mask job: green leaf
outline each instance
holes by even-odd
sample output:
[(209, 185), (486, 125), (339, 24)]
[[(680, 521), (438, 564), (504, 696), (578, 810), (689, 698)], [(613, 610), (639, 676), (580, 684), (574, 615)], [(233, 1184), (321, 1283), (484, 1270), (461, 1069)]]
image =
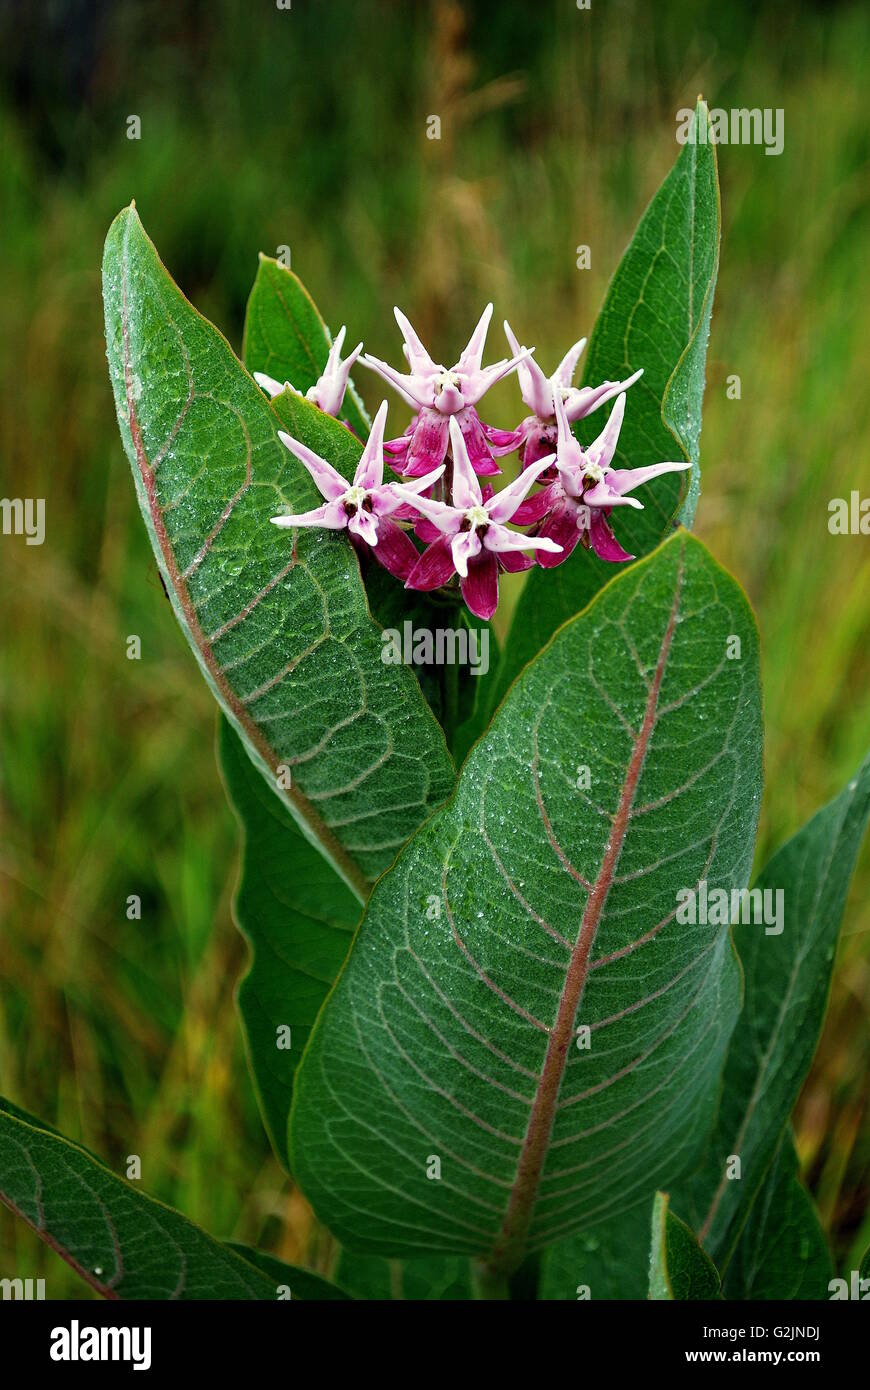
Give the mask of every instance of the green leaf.
[(557, 1242), (543, 1252), (539, 1296), (543, 1300), (635, 1300), (647, 1298), (649, 1283), (649, 1264), (652, 1203), (651, 1199), (620, 1213), (590, 1230)]
[[(256, 278), (248, 301), (243, 341), (243, 359), (249, 372), (262, 371), (282, 382), (288, 381), (303, 394), (313, 387), (325, 367), (332, 340), (320, 313), (308, 292), (294, 273), (276, 260), (261, 254)], [(367, 415), (353, 384), (349, 382), (340, 417), (346, 420), (362, 440), (367, 437), (370, 425)], [(346, 341), (344, 356), (354, 347), (353, 341)]]
[[(98, 1292), (112, 1299), (223, 1300), (275, 1299), (275, 1280), (227, 1245), (217, 1241), (178, 1212), (138, 1190), (82, 1147), (0, 1098), (0, 1200), (28, 1224)], [(317, 1277), (285, 1265), (283, 1283), (299, 1280), (301, 1298), (337, 1295), (312, 1292)]]
[[(677, 891), (700, 880), (741, 888), (748, 879), (760, 796), (761, 740), (757, 634), (744, 594), (700, 544), (683, 531), (607, 587), (585, 613), (566, 625), (520, 678), (465, 764), (453, 799), (424, 825), (375, 888), (353, 949), (320, 1015), (299, 1070), (289, 1130), (294, 1172), (319, 1216), (347, 1247), (402, 1257), (437, 1250), (478, 1256), (502, 1280), (532, 1251), (621, 1211), (698, 1158), (739, 1001), (738, 972), (727, 930), (677, 925)], [(743, 644), (741, 660), (726, 657), (734, 636)]]
[[(854, 862), (870, 812), (870, 756), (841, 794), (822, 810), (774, 855), (757, 879), (753, 892), (782, 892), (782, 931), (769, 933), (765, 925), (737, 924), (732, 931), (745, 976), (745, 1002), (728, 1055), (720, 1109), (708, 1157), (701, 1174), (690, 1183), (691, 1205), (702, 1241), (723, 1272), (776, 1151), (814, 1054), (826, 1008), (838, 932)], [(727, 1177), (729, 1158), (740, 1158), (740, 1179)], [(775, 909), (776, 897), (767, 900)]]
[(798, 1163), (791, 1134), (788, 1126), (781, 1137), (777, 1152), (751, 1209), (726, 1273), (724, 1291), (727, 1299), (752, 1301), (771, 1300), (828, 1299), (833, 1270), (830, 1254), (813, 1202), (798, 1178)]
[(445, 1255), (432, 1255), (419, 1259), (399, 1261), (342, 1250), (338, 1263), (337, 1278), (357, 1299), (384, 1301), (396, 1300), (413, 1301), (464, 1301), (472, 1298), (471, 1273), (469, 1261), (460, 1257)]
[[(261, 772), (289, 807), (302, 831), (360, 897), (431, 807), (444, 799), (453, 782), (452, 764), (441, 732), (409, 668), (384, 666), (380, 631), (371, 618), (355, 557), (345, 536), (317, 531), (292, 535), (268, 524), (277, 512), (306, 510), (321, 500), (307, 472), (276, 439), (282, 419), (310, 447), (347, 459), (362, 447), (342, 425), (287, 391), (272, 408), (216, 329), (197, 313), (171, 281), (132, 207), (118, 215), (108, 233), (104, 261), (104, 293), (109, 364), (120, 426), (146, 524), (173, 608), (215, 695)], [(276, 784), (285, 767), (293, 777), (286, 791)]]
[(278, 1291), (289, 1289), (291, 1300), (308, 1301), (348, 1301), (351, 1295), (342, 1288), (313, 1272), (289, 1264), (271, 1254), (237, 1242), (227, 1242), (226, 1247), (238, 1254), (268, 1277), (273, 1289), (273, 1297), (278, 1297)]
[(238, 818), (243, 842), (241, 877), (234, 905), (235, 921), (251, 947), (251, 965), (239, 988), (238, 999), (249, 1061), (266, 1128), (277, 1156), (287, 1165), (286, 1132), (295, 1071), (317, 1013), (342, 964), (359, 917), (359, 905), (351, 890), (301, 834), (287, 808), (269, 790), (228, 721), (222, 717), (219, 732), (219, 760), (229, 798)]
[[(707, 344), (718, 265), (721, 217), (714, 144), (687, 142), (673, 167), (649, 205), (612, 280), (587, 350), (584, 385), (621, 379), (642, 366), (645, 375), (630, 389), (616, 460), (619, 466), (637, 468), (665, 461), (691, 460), (692, 470), (658, 477), (638, 495), (645, 509), (621, 508), (614, 530), (626, 549), (639, 556), (647, 554), (668, 534), (676, 520), (691, 526), (699, 489), (699, 442)], [(613, 567), (579, 545), (567, 561), (551, 570), (532, 569), (519, 600), (490, 700), (493, 708), (526, 663), (533, 658), (561, 623), (580, 611), (612, 576)], [(595, 412), (576, 428), (582, 443), (590, 443), (604, 425), (603, 412)], [(699, 101), (694, 126), (709, 126), (706, 106)]]
[(668, 1195), (660, 1192), (656, 1195), (652, 1218), (652, 1238), (649, 1273), (649, 1299), (658, 1301), (681, 1300), (713, 1300), (721, 1297), (719, 1276), (709, 1256), (704, 1252), (692, 1230), (669, 1209)]

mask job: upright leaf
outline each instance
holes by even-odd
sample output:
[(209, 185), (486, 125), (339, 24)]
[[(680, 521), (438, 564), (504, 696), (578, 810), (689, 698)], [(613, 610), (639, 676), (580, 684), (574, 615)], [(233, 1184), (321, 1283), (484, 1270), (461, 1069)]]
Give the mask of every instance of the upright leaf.
[(812, 1200), (799, 1180), (797, 1157), (788, 1126), (782, 1136), (775, 1156), (752, 1207), (727, 1270), (724, 1287), (726, 1299), (745, 1301), (827, 1299), (833, 1271), (830, 1253)]
[[(262, 371), (282, 382), (289, 381), (296, 390), (304, 393), (312, 388), (325, 367), (332, 339), (313, 300), (297, 276), (280, 262), (261, 254), (256, 279), (248, 301), (243, 342), (243, 358), (249, 372)], [(344, 401), (341, 414), (361, 439), (366, 439), (370, 423), (358, 395), (350, 382)], [(351, 341), (345, 345), (348, 352), (354, 346)]]
[[(689, 1186), (698, 1229), (704, 1244), (723, 1271), (771, 1163), (813, 1057), (826, 1007), (837, 937), (851, 873), (870, 812), (870, 756), (841, 794), (820, 812), (775, 854), (756, 881), (752, 893), (767, 894), (769, 924), (735, 924), (734, 938), (745, 974), (745, 1003), (727, 1058), (721, 1105), (707, 1163)], [(776, 893), (782, 893), (781, 931), (776, 921)], [(740, 1159), (739, 1177), (729, 1175), (738, 1172), (732, 1160)]]
[[(617, 530), (622, 546), (639, 557), (651, 552), (678, 520), (690, 527), (699, 491), (699, 442), (707, 344), (718, 265), (721, 220), (715, 148), (707, 139), (688, 142), (647, 209), (612, 280), (587, 350), (584, 385), (621, 379), (642, 366), (645, 375), (630, 390), (616, 460), (618, 466), (635, 468), (682, 458), (692, 461), (692, 470), (663, 476), (642, 490), (643, 510), (620, 508)], [(533, 569), (520, 596), (491, 698), (493, 707), (525, 664), (539, 651), (559, 625), (582, 609), (612, 574), (613, 567), (578, 545), (569, 560), (552, 570)], [(581, 442), (591, 442), (604, 423), (600, 411), (577, 427)], [(710, 129), (706, 106), (699, 101), (692, 133)]]
[(649, 1299), (658, 1301), (673, 1300), (711, 1300), (721, 1297), (719, 1276), (713, 1263), (703, 1250), (691, 1229), (669, 1209), (668, 1195), (660, 1192), (656, 1195), (652, 1218), (652, 1238), (649, 1274)]
[[(454, 798), (422, 827), (374, 890), (354, 947), (316, 1025), (298, 1073), (289, 1134), (294, 1171), (320, 1217), (348, 1247), (402, 1257), (437, 1249), (478, 1256), (487, 1278), (504, 1278), (532, 1251), (623, 1210), (698, 1156), (739, 1001), (737, 970), (727, 929), (677, 923), (678, 890), (703, 880), (731, 889), (747, 882), (760, 795), (760, 706), (756, 631), (744, 595), (699, 543), (683, 532), (609, 585), (585, 613), (566, 625), (521, 677), (464, 766)], [(728, 659), (739, 636), (742, 659)]]
[(268, 523), (281, 510), (303, 511), (320, 500), (310, 477), (276, 438), (280, 421), (292, 419), (295, 434), (321, 452), (329, 439), (337, 456), (361, 448), (345, 428), (306, 401), (284, 392), (277, 415), (219, 333), (196, 312), (170, 280), (132, 207), (118, 215), (108, 234), (104, 260), (104, 293), (109, 364), (122, 436), (132, 467), (141, 509), (173, 607), (213, 692), (259, 768), (289, 807), (305, 836), (320, 849), (360, 898), (430, 808), (444, 798), (452, 783), (452, 766), (440, 731), (409, 668), (384, 666), (380, 631), (371, 619), (353, 550), (343, 535), (318, 531), (290, 536)]
[(318, 1011), (344, 960), (359, 916), (359, 904), (352, 891), (302, 835), (286, 807), (269, 791), (228, 721), (222, 717), (219, 734), (219, 758), (229, 798), (239, 820), (243, 844), (242, 872), (234, 906), (236, 922), (251, 946), (251, 965), (239, 988), (238, 999), (249, 1060), (266, 1127), (277, 1156), (287, 1165), (286, 1132), (295, 1071)]
[[(221, 1244), (176, 1211), (123, 1180), (89, 1152), (0, 1099), (0, 1200), (23, 1219), (97, 1291), (109, 1299), (224, 1300), (276, 1299), (275, 1271), (266, 1273), (229, 1246)], [(336, 1296), (330, 1285), (309, 1272), (283, 1265), (281, 1283), (290, 1284), (292, 1295), (304, 1299)]]

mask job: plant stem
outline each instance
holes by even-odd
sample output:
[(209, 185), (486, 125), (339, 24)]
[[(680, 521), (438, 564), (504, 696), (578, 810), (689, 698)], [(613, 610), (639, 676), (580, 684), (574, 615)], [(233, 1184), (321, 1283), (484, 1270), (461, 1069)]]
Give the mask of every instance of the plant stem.
[(472, 1263), (472, 1283), (474, 1299), (478, 1301), (505, 1301), (510, 1299), (509, 1286), (507, 1276), (495, 1272), (482, 1262), (476, 1261)]
[(447, 662), (444, 667), (444, 725), (445, 735), (448, 747), (452, 750), (458, 717), (458, 682), (459, 674), (457, 662)]

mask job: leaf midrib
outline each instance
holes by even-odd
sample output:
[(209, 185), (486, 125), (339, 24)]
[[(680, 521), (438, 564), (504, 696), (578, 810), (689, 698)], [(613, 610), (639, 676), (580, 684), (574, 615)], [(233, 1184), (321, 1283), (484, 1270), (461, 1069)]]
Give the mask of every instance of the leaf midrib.
[[(489, 1255), (481, 1262), (484, 1269), (494, 1280), (514, 1272), (522, 1259), (548, 1149), (575, 1019), (588, 974), (590, 954), (628, 828), (635, 793), (657, 717), (658, 698), (675, 628), (682, 585), (683, 561), (681, 556), (676, 578), (674, 598), (650, 686), (643, 720), (632, 750), (612, 828), (597, 877), (591, 887), (578, 936), (569, 963), (555, 1021), (552, 1026), (503, 1223)], [(537, 759), (536, 742), (534, 767)]]

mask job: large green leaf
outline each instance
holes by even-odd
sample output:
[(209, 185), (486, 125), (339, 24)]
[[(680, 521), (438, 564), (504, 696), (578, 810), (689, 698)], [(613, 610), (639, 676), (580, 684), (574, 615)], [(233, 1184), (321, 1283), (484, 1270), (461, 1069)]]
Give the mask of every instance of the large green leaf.
[(833, 1271), (830, 1253), (812, 1201), (798, 1178), (798, 1163), (791, 1134), (787, 1127), (781, 1138), (776, 1154), (754, 1203), (728, 1267), (724, 1285), (725, 1298), (736, 1300), (772, 1300), (827, 1299)]
[(228, 721), (222, 717), (219, 733), (219, 759), (229, 797), (239, 821), (243, 843), (241, 876), (234, 906), (236, 922), (251, 946), (251, 965), (239, 988), (238, 1001), (245, 1034), (248, 1056), (267, 1131), (281, 1162), (287, 1164), (286, 1133), (294, 1074), (318, 1010), (340, 968), (359, 917), (359, 903), (345, 883), (300, 832), (288, 810), (269, 790)]
[[(325, 367), (331, 343), (331, 337), (317, 307), (297, 276), (280, 262), (261, 254), (256, 278), (248, 301), (243, 342), (243, 359), (249, 372), (262, 371), (282, 382), (288, 381), (302, 394), (313, 386)], [(353, 386), (350, 382), (340, 414), (364, 440), (369, 432), (369, 421)], [(350, 340), (344, 346), (348, 352), (355, 345)]]
[[(739, 1004), (738, 972), (727, 930), (677, 924), (677, 891), (700, 882), (738, 889), (747, 883), (760, 796), (761, 742), (757, 633), (744, 594), (698, 542), (682, 531), (650, 558), (615, 579), (584, 614), (566, 625), (517, 682), (486, 734), (469, 755), (452, 801), (425, 824), (376, 886), (351, 954), (317, 1022), (298, 1073), (290, 1129), (293, 1169), (320, 1217), (348, 1247), (402, 1257), (437, 1249), (479, 1256), (487, 1278), (506, 1275), (532, 1250), (621, 1211), (694, 1160), (712, 1117), (715, 1088)], [(591, 768), (590, 790), (577, 769)]]
[(316, 530), (291, 536), (268, 524), (272, 514), (315, 506), (319, 497), (307, 472), (276, 439), (281, 420), (312, 447), (348, 464), (362, 448), (349, 431), (306, 401), (285, 392), (273, 408), (232, 353), (222, 335), (193, 309), (166, 273), (132, 206), (117, 216), (108, 234), (103, 264), (108, 358), (122, 436), (132, 467), (141, 508), (172, 605), (213, 692), (263, 774), (288, 806), (307, 838), (320, 849), (360, 897), (432, 806), (442, 800), (452, 786), (452, 764), (439, 728), (409, 667), (383, 665), (380, 628), (372, 621), (353, 550), (344, 535)]
[(113, 1299), (222, 1300), (277, 1299), (277, 1283), (290, 1285), (292, 1296), (302, 1299), (343, 1296), (310, 1272), (281, 1264), (282, 1278), (255, 1266), (233, 1248), (220, 1243), (175, 1210), (152, 1198), (121, 1178), (88, 1151), (0, 1099), (0, 1199), (101, 1294)]
[[(769, 934), (764, 924), (735, 924), (734, 939), (745, 973), (745, 1003), (727, 1058), (721, 1106), (706, 1165), (690, 1186), (694, 1223), (719, 1268), (724, 1270), (754, 1200), (761, 1187), (813, 1057), (826, 1007), (837, 937), (851, 873), (870, 810), (870, 756), (845, 789), (774, 855), (753, 886), (763, 892), (782, 892), (783, 930)], [(740, 1159), (739, 1177), (729, 1175), (729, 1159)]]
[(652, 1217), (652, 1237), (649, 1273), (649, 1299), (659, 1301), (682, 1300), (711, 1300), (721, 1297), (719, 1277), (715, 1267), (690, 1228), (670, 1210), (668, 1196), (660, 1192), (656, 1196)]
[[(635, 468), (682, 458), (692, 461), (691, 471), (660, 476), (640, 493), (644, 509), (621, 508), (613, 524), (624, 548), (643, 557), (666, 536), (676, 520), (691, 526), (699, 489), (699, 444), (706, 353), (718, 263), (721, 218), (714, 144), (706, 140), (687, 144), (648, 207), (611, 282), (587, 351), (583, 384), (593, 385), (607, 379), (621, 379), (642, 366), (645, 375), (630, 390), (617, 456), (619, 466)], [(612, 575), (613, 566), (578, 546), (569, 560), (552, 570), (532, 569), (522, 591), (490, 698), (493, 707), (525, 664), (537, 653), (560, 624), (581, 610)], [(603, 414), (595, 413), (576, 428), (582, 442), (590, 442), (603, 426)], [(708, 126), (707, 107), (699, 101), (694, 124)]]
[(620, 1212), (589, 1230), (554, 1243), (542, 1254), (539, 1297), (544, 1300), (636, 1300), (648, 1297), (650, 1244), (652, 1223), (652, 1195), (649, 1200)]

